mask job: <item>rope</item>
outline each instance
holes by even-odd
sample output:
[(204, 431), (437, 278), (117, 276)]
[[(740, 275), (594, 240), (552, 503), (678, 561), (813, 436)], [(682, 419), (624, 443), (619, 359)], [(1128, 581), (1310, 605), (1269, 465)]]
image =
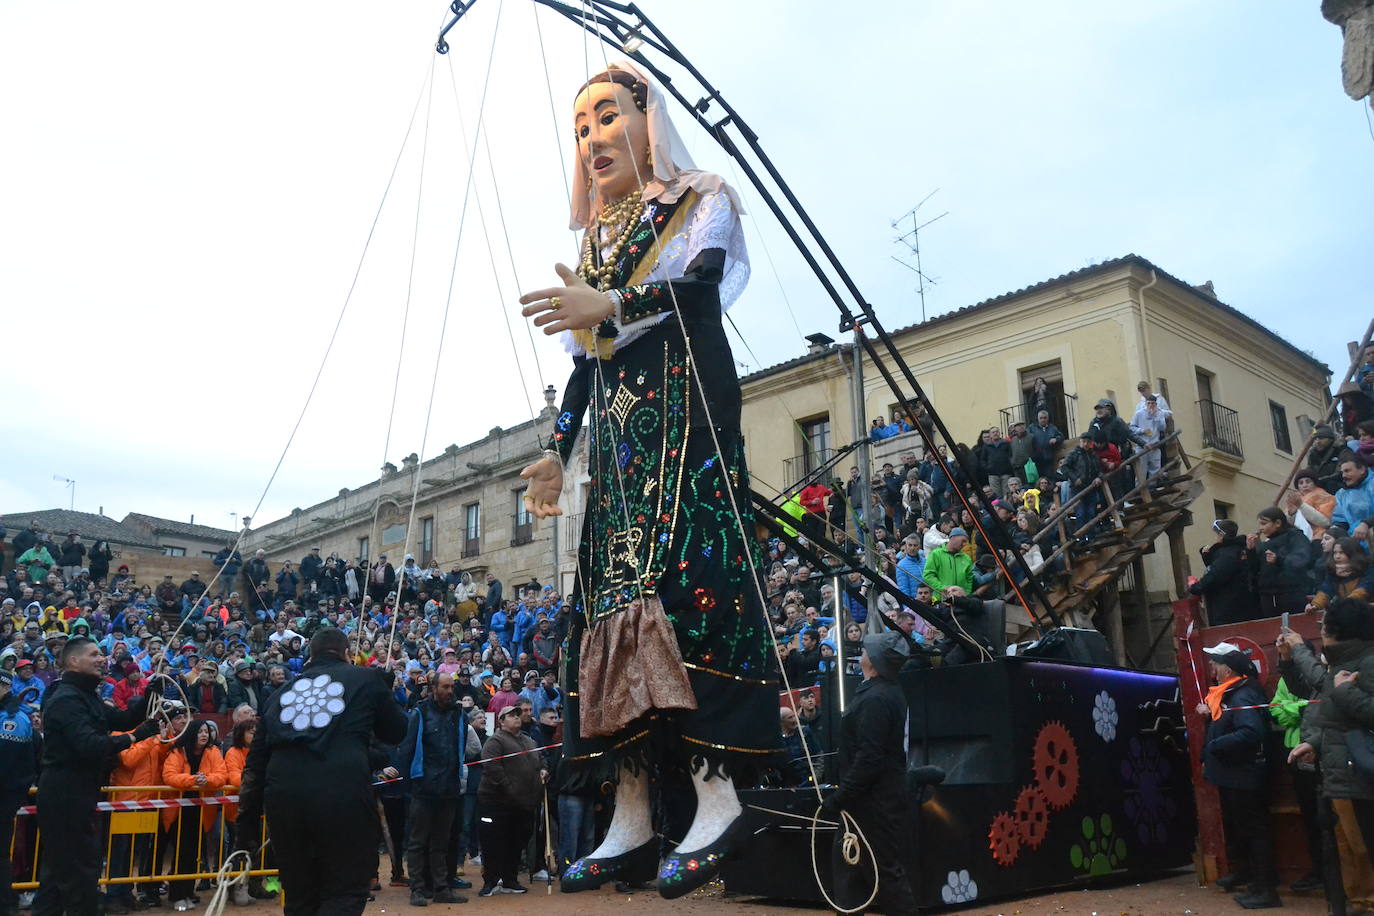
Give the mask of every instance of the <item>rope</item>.
[(844, 831), (841, 841), (841, 854), (845, 863), (851, 867), (857, 866), (861, 858), (860, 843), (867, 852), (873, 875), (873, 888), (864, 902), (855, 907), (847, 908), (841, 906), (833, 900), (825, 888), (820, 876), (815, 839), (820, 821), (819, 816), (822, 809), (818, 806), (811, 820), (811, 837), (810, 850), (813, 875), (817, 885), (826, 901), (833, 909), (842, 914), (860, 913), (875, 901), (878, 892), (879, 874), (876, 859), (871, 846), (854, 819), (848, 812), (841, 810), (840, 815)]
[[(408, 555), (412, 538), (423, 466), (423, 455), (427, 442), (442, 361), (443, 349), (457, 271), (457, 264), (465, 227), (468, 203), (473, 191), (473, 170), (477, 150), (475, 144), (468, 161), (468, 170), (444, 308), (442, 314), (440, 331), (420, 447), (413, 473), (413, 483), (403, 553)], [(503, 4), (498, 4), (476, 124), (477, 137), (481, 135), (486, 100), (499, 30), (499, 24)], [(388, 649), (387, 670), (394, 670), (396, 659), (392, 652), (397, 624), (401, 615), (401, 608), (397, 607), (393, 613), (387, 645)], [(398, 599), (405, 580), (405, 565), (403, 561), (398, 587)]]
[[(227, 856), (218, 871), (215, 880), (216, 885), (214, 893), (206, 909), (206, 916), (221, 916), (228, 901), (231, 888), (241, 884), (248, 879), (254, 857), (261, 854), (270, 842), (270, 838), (263, 842), (256, 853), (251, 854), (246, 850), (236, 850)], [(230, 877), (230, 872), (233, 862), (242, 855), (244, 862), (243, 868)]]
[[(542, 449), (537, 428), (537, 416), (528, 388), (524, 383), (525, 375), (510, 318), (509, 310), (501, 307), (500, 303), (506, 299), (497, 267), (479, 191), (475, 192), (477, 211), (485, 242), (494, 285), (498, 291), (493, 303), (501, 315), (521, 383), (521, 388), (530, 418), (536, 449)], [(481, 140), (486, 153), (498, 210), (501, 214), (502, 229), (505, 233), (504, 214), (489, 145), (489, 130), (484, 132), (479, 129), (479, 136), (475, 136), (471, 156), (474, 163), (477, 155), (477, 140)], [(469, 152), (466, 139), (465, 126), (451, 54), (448, 58), (450, 75), (460, 132), (463, 139), (465, 153)], [(506, 234), (506, 247), (517, 289), (519, 282), (508, 234)], [(541, 389), (544, 387), (542, 370), (535, 352), (535, 366)]]
[(192, 720), (188, 693), (181, 683), (163, 671), (150, 673), (148, 679), (150, 683), (145, 693), (148, 693), (146, 719), (158, 721), (169, 727), (176, 713), (173, 700), (169, 700), (165, 690), (153, 692), (151, 682), (156, 680), (160, 682), (164, 681), (174, 686), (181, 697), (181, 704), (185, 713), (185, 720), (180, 730), (169, 742), (174, 742), (180, 739), (189, 727)]
[[(404, 357), (416, 264), (424, 182), (428, 153), (428, 140), (431, 117), (434, 76), (434, 62), (432, 57), (427, 81), (426, 110), (421, 148), (420, 163), (406, 292), (400, 330), (400, 337), (391, 400), (387, 416), (387, 424), (382, 453), (382, 465), (387, 461), (393, 428)], [(374, 516), (369, 532), (369, 538), (377, 531), (382, 499), (380, 485), (374, 507)], [(360, 595), (359, 624), (356, 628), (357, 642), (351, 649), (351, 655), (356, 655), (361, 646), (363, 629), (362, 622), (362, 603)], [(371, 569), (366, 574), (367, 586), (372, 585)], [(391, 646), (388, 642), (387, 651), (390, 660)]]
[[(285, 445), (254, 508), (252, 515), (257, 515), (270, 490), (309, 408), (338, 337), (344, 318), (347, 313), (380, 218), (414, 125), (420, 102), (425, 93), (427, 78), (422, 83), (399, 150), (371, 223), (351, 281), (310, 388)], [(206, 585), (206, 594), (210, 593), (212, 587), (221, 577), (223, 570), (221, 565)], [(240, 533), (231, 551), (231, 555), (238, 552), (248, 531), (246, 526)], [(168, 646), (191, 618), (187, 613), (167, 641)], [(164, 670), (167, 664), (165, 657), (162, 663)]]

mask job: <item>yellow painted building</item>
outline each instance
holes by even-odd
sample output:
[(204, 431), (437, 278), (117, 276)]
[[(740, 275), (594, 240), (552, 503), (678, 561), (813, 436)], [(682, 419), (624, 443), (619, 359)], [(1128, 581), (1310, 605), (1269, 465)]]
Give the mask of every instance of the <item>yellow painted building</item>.
[[(1270, 505), (1313, 423), (1327, 412), (1330, 369), (1214, 295), (1209, 284), (1193, 287), (1136, 255), (1084, 268), (891, 333), (897, 347), (956, 440), (974, 445), (981, 429), (1027, 418), (1028, 397), (1038, 377), (1047, 383), (1052, 418), (1070, 437), (1088, 426), (1097, 399), (1111, 397), (1127, 422), (1137, 406), (1137, 382), (1147, 379), (1168, 400), (1187, 455), (1204, 464), (1205, 491), (1191, 507), (1197, 520), (1184, 534), (1194, 575), (1202, 572), (1197, 550), (1213, 540), (1209, 522), (1219, 513), (1236, 519), (1245, 531), (1254, 531), (1255, 513)], [(878, 416), (892, 418), (896, 399), (870, 361), (864, 359), (862, 417), (855, 423), (852, 347), (815, 344), (807, 354), (743, 378), (744, 424), (750, 470), (760, 491), (770, 495), (799, 479), (821, 457), (850, 442)], [(1152, 599), (1171, 589), (1167, 549), (1147, 558), (1146, 576)], [(921, 452), (915, 433), (886, 440), (872, 449), (875, 466), (909, 451)], [(842, 479), (856, 462), (846, 455), (836, 469)]]

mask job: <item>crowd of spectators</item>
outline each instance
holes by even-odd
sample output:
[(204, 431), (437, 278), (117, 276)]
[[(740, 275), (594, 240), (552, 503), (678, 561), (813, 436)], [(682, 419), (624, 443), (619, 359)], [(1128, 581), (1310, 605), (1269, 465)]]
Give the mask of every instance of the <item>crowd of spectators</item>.
[[(395, 701), (418, 720), (418, 708), (431, 706), (439, 684), (484, 750), (491, 739), (502, 745), (502, 713), (510, 710), (548, 775), (549, 802), (567, 815), (565, 862), (591, 850), (592, 799), (561, 800), (557, 770), (563, 696), (556, 671), (569, 622), (569, 606), (553, 588), (532, 581), (508, 589), (492, 574), (479, 586), (468, 571), (421, 568), (409, 554), (397, 569), (383, 556), (372, 564), (321, 557), (317, 548), (298, 563), (269, 564), (261, 550), (245, 563), (231, 545), (183, 581), (140, 582), (125, 565), (111, 568), (107, 544), (88, 550), (73, 531), (58, 550), (49, 549), (53, 539), (34, 524), (11, 540), (13, 561), (0, 577), (0, 698), (34, 726), (32, 748), (41, 747), (43, 695), (60, 674), (58, 662), (66, 639), (85, 634), (97, 641), (108, 662), (99, 697), (115, 707), (126, 708), (163, 675), (175, 679), (189, 725), (175, 745), (152, 739), (134, 745), (142, 754), (161, 747), (152, 763), (112, 761), (114, 785), (164, 785), (194, 793), (213, 794), (235, 788), (259, 709), (301, 671), (308, 658), (310, 636), (322, 627), (338, 627), (349, 635), (355, 664), (390, 670)], [(404, 865), (415, 743), (378, 751), (379, 798), (388, 814), (394, 882), (408, 882)], [(143, 875), (194, 872), (226, 848), (218, 840), (234, 814), (228, 805), (220, 822), (217, 807), (191, 809), (204, 829), (177, 830), (162, 862), (146, 861), (152, 849), (137, 851)], [(458, 886), (456, 870), (468, 855), (480, 858), (481, 765), (466, 767), (483, 752), (465, 754), (461, 817), (454, 819), (450, 879)], [(113, 912), (159, 904), (158, 881), (112, 887), (105, 904)], [(166, 900), (180, 910), (191, 909), (199, 900), (185, 882), (172, 882)], [(544, 877), (542, 852), (532, 846), (525, 857), (537, 879)], [(177, 815), (163, 814), (163, 831), (176, 830)], [(121, 765), (139, 772), (132, 781), (119, 781)], [(213, 830), (203, 849), (190, 839)], [(426, 890), (439, 893), (428, 874)]]
[[(1207, 624), (1215, 626), (1283, 615), (1277, 641), (1278, 677), (1270, 695), (1253, 661), (1234, 642), (1223, 641), (1207, 649), (1211, 685), (1195, 712), (1206, 724), (1202, 773), (1218, 789), (1230, 871), (1215, 882), (1245, 908), (1280, 907), (1271, 805), (1274, 769), (1286, 769), (1298, 800), (1311, 869), (1290, 886), (1295, 893), (1324, 891), (1330, 912), (1366, 912), (1374, 907), (1374, 652), (1374, 570), (1371, 555), (1374, 508), (1374, 346), (1364, 351), (1354, 380), (1340, 387), (1332, 424), (1315, 427), (1301, 468), (1280, 504), (1259, 511), (1253, 533), (1246, 533), (1236, 519), (1217, 519), (1211, 524), (1217, 540), (1202, 551), (1207, 572), (1190, 589), (1203, 598)], [(1290, 615), (1319, 614), (1319, 638), (1306, 641)]]
[[(259, 709), (303, 669), (311, 636), (322, 627), (338, 627), (349, 636), (355, 664), (389, 670), (395, 701), (412, 716), (412, 734), (400, 747), (377, 749), (377, 791), (388, 830), (392, 881), (431, 901), (466, 883), (457, 875), (465, 860), (482, 863), (481, 807), (499, 796), (465, 752), (448, 835), (438, 838), (433, 823), (413, 829), (413, 797), (435, 760), (416, 769), (416, 748), (435, 709), (465, 719), (478, 748), (520, 746), (538, 757), (550, 813), (557, 839), (543, 836), (542, 821), (512, 796), (498, 806), (530, 818), (530, 842), (516, 854), (533, 880), (544, 880), (543, 843), (556, 844), (555, 872), (591, 850), (610, 820), (608, 796), (564, 793), (558, 771), (563, 695), (558, 668), (573, 609), (555, 588), (533, 581), (508, 587), (495, 576), (420, 564), (408, 553), (397, 567), (383, 554), (372, 563), (311, 552), (297, 563), (270, 563), (262, 550), (246, 560), (231, 544), (184, 580), (138, 581), (103, 542), (88, 546), (72, 531), (58, 544), (35, 524), (10, 540), (11, 565), (0, 574), (0, 686), (32, 719), (41, 742), (40, 699), (57, 676), (61, 643), (75, 635), (90, 635), (109, 659), (101, 699), (123, 709), (147, 691), (152, 676), (169, 675), (181, 682), (190, 726), (156, 766), (132, 760), (129, 785), (167, 784), (195, 794), (233, 790)], [(1140, 483), (1161, 484), (1161, 443), (1173, 429), (1168, 403), (1142, 381), (1139, 401), (1127, 422), (1110, 399), (1100, 400), (1083, 435), (1068, 437), (1041, 407), (1030, 422), (985, 430), (956, 462), (942, 446), (918, 459), (914, 450), (875, 470), (871, 492), (863, 493), (858, 467), (843, 481), (812, 481), (787, 506), (804, 535), (834, 539), (853, 551), (871, 549), (884, 583), (928, 609), (920, 618), (856, 571), (837, 578), (776, 538), (765, 545), (766, 604), (795, 703), (780, 705), (779, 726), (792, 761), (778, 779), (795, 785), (812, 779), (803, 748), (823, 757), (835, 750), (814, 690), (833, 671), (856, 674), (863, 634), (874, 609), (914, 641), (914, 666), (983, 658), (999, 637), (981, 618), (988, 600), (1013, 600), (995, 554), (1024, 582), (1017, 552), (1032, 577), (1052, 575), (1059, 534), (1043, 523), (1062, 506), (1079, 497), (1071, 528), (1087, 543), (1107, 493), (1117, 500)], [(1204, 597), (1213, 622), (1326, 607), (1343, 598), (1367, 599), (1374, 584), (1368, 549), (1374, 505), (1374, 418), (1363, 386), (1343, 396), (1339, 429), (1321, 427), (1293, 495), (1279, 508), (1261, 512), (1256, 535), (1242, 535), (1234, 521), (1217, 520), (1206, 574), (1193, 588)], [(158, 881), (137, 885), (138, 896), (108, 895), (114, 909), (160, 903)], [(871, 437), (880, 440), (912, 429), (876, 419)], [(196, 905), (195, 888), (168, 888), (179, 909)], [(515, 885), (504, 838), (498, 887)], [(956, 621), (967, 640), (956, 642), (929, 621)], [(231, 807), (204, 831), (233, 829)], [(406, 849), (419, 843), (426, 851), (408, 867)], [(1359, 384), (1374, 384), (1374, 349), (1370, 362)], [(928, 430), (931, 418), (920, 408), (914, 420)], [(433, 865), (439, 848), (446, 852), (442, 869)], [(177, 857), (210, 853), (178, 848)]]

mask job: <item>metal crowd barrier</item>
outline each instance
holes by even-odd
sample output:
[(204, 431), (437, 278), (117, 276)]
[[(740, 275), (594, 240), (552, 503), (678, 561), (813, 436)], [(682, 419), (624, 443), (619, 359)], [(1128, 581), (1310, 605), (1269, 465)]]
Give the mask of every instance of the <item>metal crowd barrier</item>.
[[(169, 902), (191, 896), (195, 882), (217, 878), (220, 865), (232, 850), (232, 830), (246, 829), (242, 821), (229, 825), (225, 817), (236, 809), (237, 787), (225, 788), (227, 794), (202, 797), (196, 792), (185, 793), (168, 785), (151, 786), (104, 786), (101, 791), (105, 799), (99, 806), (100, 823), (106, 834), (104, 865), (98, 882), (102, 885), (144, 885), (143, 889), (157, 894), (160, 883), (191, 882), (191, 887), (169, 891)], [(29, 805), (16, 812), (10, 855), (13, 875), (27, 877), (13, 882), (14, 892), (37, 890), (39, 863), (45, 852), (34, 812), (37, 806)], [(255, 855), (250, 877), (276, 877), (269, 846)], [(263, 820), (252, 826), (255, 835), (249, 848), (257, 849), (263, 845)], [(169, 826), (162, 825), (163, 813), (169, 809), (178, 812)]]

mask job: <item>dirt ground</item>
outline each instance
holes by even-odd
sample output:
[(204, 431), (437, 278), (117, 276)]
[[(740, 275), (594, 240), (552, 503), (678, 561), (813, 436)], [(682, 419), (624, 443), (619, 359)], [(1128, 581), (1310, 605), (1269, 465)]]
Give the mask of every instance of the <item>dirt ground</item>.
[[(790, 906), (758, 898), (724, 898), (717, 884), (684, 899), (666, 902), (653, 891), (617, 895), (609, 886), (601, 891), (570, 895), (560, 894), (555, 881), (551, 896), (545, 893), (545, 885), (532, 886), (527, 895), (498, 895), (480, 900), (473, 891), (462, 892), (469, 896), (468, 904), (411, 908), (406, 889), (384, 887), (365, 912), (371, 916), (378, 913), (435, 916), (458, 916), (462, 913), (490, 912), (511, 916), (554, 913), (560, 916), (602, 916), (618, 912), (626, 914), (733, 914), (737, 916), (777, 916), (826, 912), (820, 908)], [(962, 908), (957, 913), (999, 916), (1211, 916), (1243, 912), (1227, 895), (1209, 887), (1199, 887), (1191, 872), (1171, 875), (1150, 882), (1055, 893)], [(1318, 916), (1328, 911), (1321, 895), (1298, 896), (1281, 889), (1285, 913)], [(278, 909), (258, 903), (250, 908), (229, 907), (225, 913), (264, 916)], [(470, 866), (468, 880), (480, 877)]]

